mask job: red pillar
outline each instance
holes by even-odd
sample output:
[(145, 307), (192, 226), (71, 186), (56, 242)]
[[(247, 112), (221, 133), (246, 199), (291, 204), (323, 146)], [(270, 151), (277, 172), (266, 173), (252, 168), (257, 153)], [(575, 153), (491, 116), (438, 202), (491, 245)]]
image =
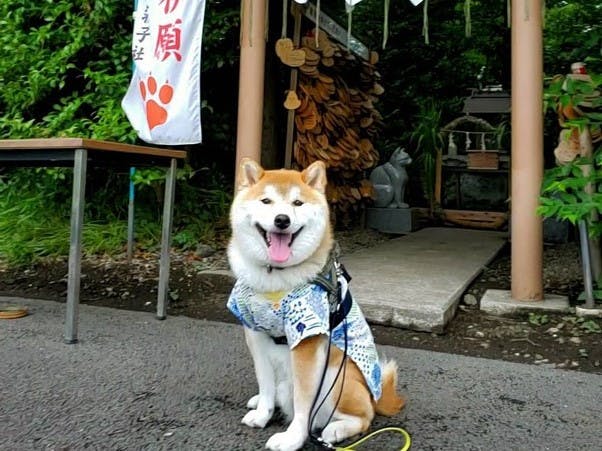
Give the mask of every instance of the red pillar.
[(512, 299), (524, 301), (543, 301), (543, 230), (542, 219), (536, 214), (543, 173), (543, 66), (542, 7), (541, 0), (512, 0), (512, 116), (511, 173), (511, 283)]
[(238, 180), (238, 169), (242, 158), (249, 157), (260, 163), (262, 137), (264, 94), (265, 46), (265, 16), (266, 0), (241, 0), (242, 16), (241, 25), (241, 40), (239, 82), (238, 116), (236, 152), (236, 180)]

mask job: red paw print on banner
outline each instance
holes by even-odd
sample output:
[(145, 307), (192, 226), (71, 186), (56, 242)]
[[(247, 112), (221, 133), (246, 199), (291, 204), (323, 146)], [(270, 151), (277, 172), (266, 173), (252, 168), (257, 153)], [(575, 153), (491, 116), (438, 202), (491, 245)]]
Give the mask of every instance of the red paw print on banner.
[(156, 100), (157, 90), (157, 82), (153, 76), (149, 76), (146, 81), (141, 80), (139, 84), (140, 93), (145, 104), (145, 108), (148, 126), (150, 130), (165, 123), (168, 117), (168, 112), (164, 107), (173, 99), (173, 87), (168, 84), (167, 82), (160, 87), (158, 91), (158, 101)]

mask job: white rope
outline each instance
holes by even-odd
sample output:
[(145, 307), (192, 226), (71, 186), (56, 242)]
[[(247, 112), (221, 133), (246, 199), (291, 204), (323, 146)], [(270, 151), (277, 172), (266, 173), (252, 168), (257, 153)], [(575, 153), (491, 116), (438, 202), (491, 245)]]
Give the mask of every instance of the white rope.
[(388, 38), (389, 32), (389, 18), (390, 0), (384, 0), (384, 24), (382, 48), (383, 50), (385, 49)]
[(345, 9), (347, 14), (347, 38), (346, 47), (348, 51), (350, 46), (351, 41), (352, 19), (352, 13), (354, 8), (354, 4), (358, 2), (348, 1), (346, 1), (345, 5)]
[(423, 34), (425, 40), (425, 44), (430, 44), (429, 38), (428, 25), (428, 0), (424, 0), (423, 13), (423, 23), (422, 36)]
[(283, 0), (282, 7), (282, 21), (281, 38), (285, 38), (287, 35), (287, 29), (288, 9), (288, 0)]

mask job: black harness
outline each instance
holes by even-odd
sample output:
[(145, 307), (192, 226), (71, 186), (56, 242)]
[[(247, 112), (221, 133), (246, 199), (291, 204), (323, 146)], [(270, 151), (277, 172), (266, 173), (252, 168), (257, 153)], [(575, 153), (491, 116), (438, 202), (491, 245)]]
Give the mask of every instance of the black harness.
[(331, 331), (340, 324), (350, 311), (352, 303), (352, 297), (348, 289), (343, 297), (342, 289), (339, 277), (344, 277), (347, 282), (351, 282), (351, 277), (338, 259), (338, 252), (332, 251), (327, 262), (322, 270), (311, 282), (322, 287), (328, 293), (329, 309), (329, 323)]
[[(351, 282), (351, 277), (338, 258), (339, 254), (338, 245), (336, 245), (330, 253), (326, 263), (320, 272), (310, 282), (323, 288), (328, 293), (329, 311), (329, 325), (330, 331), (334, 330), (345, 318), (351, 309), (352, 303), (352, 297), (348, 289), (343, 297), (342, 288), (338, 277), (344, 277), (347, 282)], [(276, 344), (287, 344), (286, 336), (280, 337), (272, 337)], [(271, 266), (268, 270), (269, 273), (273, 269), (285, 269)]]

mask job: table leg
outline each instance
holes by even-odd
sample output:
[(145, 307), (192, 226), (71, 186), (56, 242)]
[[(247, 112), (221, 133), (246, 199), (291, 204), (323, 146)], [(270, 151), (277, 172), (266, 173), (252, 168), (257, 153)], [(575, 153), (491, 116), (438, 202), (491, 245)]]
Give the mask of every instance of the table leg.
[(162, 320), (166, 318), (166, 309), (168, 300), (170, 260), (171, 236), (173, 217), (173, 207), (175, 195), (175, 183), (176, 179), (177, 159), (171, 159), (170, 167), (167, 173), (165, 185), (164, 206), (163, 210), (162, 231), (161, 251), (157, 308), (157, 318)]
[(131, 167), (130, 170), (129, 191), (128, 212), (128, 221), (127, 244), (127, 261), (130, 265), (133, 257), (134, 229), (134, 213), (135, 189), (133, 179), (136, 170), (135, 167)]
[(74, 156), (73, 179), (70, 236), (70, 246), (68, 268), (68, 281), (66, 311), (65, 332), (64, 339), (67, 344), (72, 344), (77, 342), (79, 301), (81, 268), (81, 241), (85, 199), (85, 192), (87, 165), (87, 149), (76, 149)]

